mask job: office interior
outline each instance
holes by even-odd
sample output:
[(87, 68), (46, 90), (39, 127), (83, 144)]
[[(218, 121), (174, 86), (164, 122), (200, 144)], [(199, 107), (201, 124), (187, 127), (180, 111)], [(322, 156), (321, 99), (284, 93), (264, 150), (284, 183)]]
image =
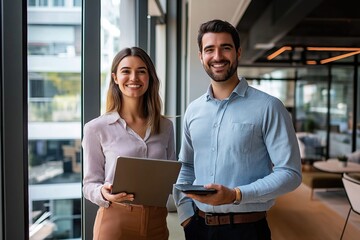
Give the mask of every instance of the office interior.
[(0, 239), (33, 239), (41, 231), (47, 232), (42, 239), (87, 239), (91, 236), (93, 219), (96, 209), (92, 204), (82, 198), (81, 188), (82, 164), (81, 141), (83, 124), (103, 113), (112, 57), (123, 47), (138, 46), (146, 50), (154, 61), (161, 81), (161, 94), (163, 102), (163, 114), (170, 117), (174, 122), (178, 152), (181, 138), (182, 117), (188, 104), (205, 92), (210, 82), (198, 59), (197, 30), (202, 22), (216, 18), (228, 21), (240, 31), (242, 54), (238, 68), (239, 75), (245, 77), (251, 86), (262, 90), (280, 99), (289, 110), (297, 133), (310, 133), (319, 137), (323, 159), (333, 158), (360, 150), (360, 111), (359, 88), (360, 18), (355, 0), (298, 0), (294, 1), (278, 0), (140, 0), (3, 0), (0, 5), (1, 71), (1, 107), (0, 204)]

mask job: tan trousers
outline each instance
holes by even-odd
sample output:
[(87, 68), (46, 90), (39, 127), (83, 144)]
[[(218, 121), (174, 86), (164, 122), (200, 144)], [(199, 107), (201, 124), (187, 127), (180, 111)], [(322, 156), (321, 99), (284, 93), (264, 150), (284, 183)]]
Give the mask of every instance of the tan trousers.
[(167, 207), (154, 207), (117, 203), (112, 203), (109, 208), (100, 207), (98, 210), (94, 225), (93, 234), (93, 239), (96, 240), (167, 240), (169, 236), (166, 220), (167, 214)]

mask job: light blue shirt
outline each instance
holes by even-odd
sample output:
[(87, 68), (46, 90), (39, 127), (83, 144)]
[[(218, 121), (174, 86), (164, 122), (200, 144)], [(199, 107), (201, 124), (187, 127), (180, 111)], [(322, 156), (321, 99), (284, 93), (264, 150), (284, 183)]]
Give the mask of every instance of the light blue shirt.
[[(213, 97), (211, 84), (206, 94), (195, 100), (188, 106), (184, 118), (184, 124), (182, 144), (179, 156), (182, 166), (177, 183), (190, 183), (202, 185), (212, 183), (221, 184), (230, 188), (238, 187), (243, 195), (239, 205), (227, 204), (216, 206), (195, 202), (196, 206), (204, 212), (213, 212), (217, 213), (267, 211), (274, 203), (274, 199), (278, 196), (293, 190), (301, 184), (301, 162), (298, 144), (293, 125), (289, 113), (280, 100), (254, 88), (249, 86), (245, 79), (241, 78), (239, 83), (227, 99), (218, 100)], [(179, 221), (183, 222), (194, 214), (193, 205), (193, 200), (187, 197), (176, 189), (174, 189), (174, 198), (178, 209)]]

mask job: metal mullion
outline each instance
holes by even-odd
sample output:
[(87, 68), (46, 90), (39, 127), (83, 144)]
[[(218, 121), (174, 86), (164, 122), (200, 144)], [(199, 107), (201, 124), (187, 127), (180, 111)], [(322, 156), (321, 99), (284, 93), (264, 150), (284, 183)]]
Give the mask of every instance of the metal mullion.
[(28, 187), (28, 176), (27, 143), (28, 142), (27, 129), (28, 122), (27, 115), (27, 26), (27, 1), (17, 0), (3, 0), (1, 3), (1, 13), (2, 21), (1, 32), (1, 44), (2, 52), (1, 56), (2, 70), (1, 74), (2, 88), (1, 101), (2, 105), (1, 134), (1, 142), (2, 146), (1, 157), (1, 168), (2, 190), (1, 194), (2, 212), (2, 228), (1, 239), (29, 239)]
[(136, 41), (136, 45), (141, 48), (147, 52), (148, 52), (148, 23), (147, 25), (148, 19), (148, 1), (138, 0), (136, 0), (135, 14), (136, 18), (135, 20), (136, 24), (136, 38), (135, 36)]
[[(100, 89), (100, 83), (101, 73), (100, 64), (101, 58), (100, 41), (100, 33), (101, 27), (100, 23), (101, 13), (101, 0), (97, 0), (87, 1), (83, 0), (82, 3), (82, 87), (81, 91), (82, 95), (82, 118), (81, 122), (82, 130), (85, 123), (100, 115), (101, 102)], [(93, 224), (96, 214), (97, 206), (82, 197), (82, 239), (92, 239)]]

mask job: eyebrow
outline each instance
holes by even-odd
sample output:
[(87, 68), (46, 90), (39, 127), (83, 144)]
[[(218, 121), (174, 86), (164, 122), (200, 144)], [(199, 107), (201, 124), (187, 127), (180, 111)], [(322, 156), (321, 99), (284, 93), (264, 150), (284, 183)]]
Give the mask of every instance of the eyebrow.
[[(125, 67), (121, 67), (120, 70), (124, 70), (131, 69), (131, 67), (123, 66)], [(143, 70), (143, 69), (147, 70), (148, 69), (144, 66), (145, 67), (140, 67), (135, 70)]]
[[(220, 47), (230, 47), (234, 48), (234, 45), (229, 43), (223, 43), (225, 44), (220, 44)], [(205, 46), (203, 50), (210, 49), (208, 48), (212, 48), (215, 46), (213, 45), (208, 45), (210, 46)]]

